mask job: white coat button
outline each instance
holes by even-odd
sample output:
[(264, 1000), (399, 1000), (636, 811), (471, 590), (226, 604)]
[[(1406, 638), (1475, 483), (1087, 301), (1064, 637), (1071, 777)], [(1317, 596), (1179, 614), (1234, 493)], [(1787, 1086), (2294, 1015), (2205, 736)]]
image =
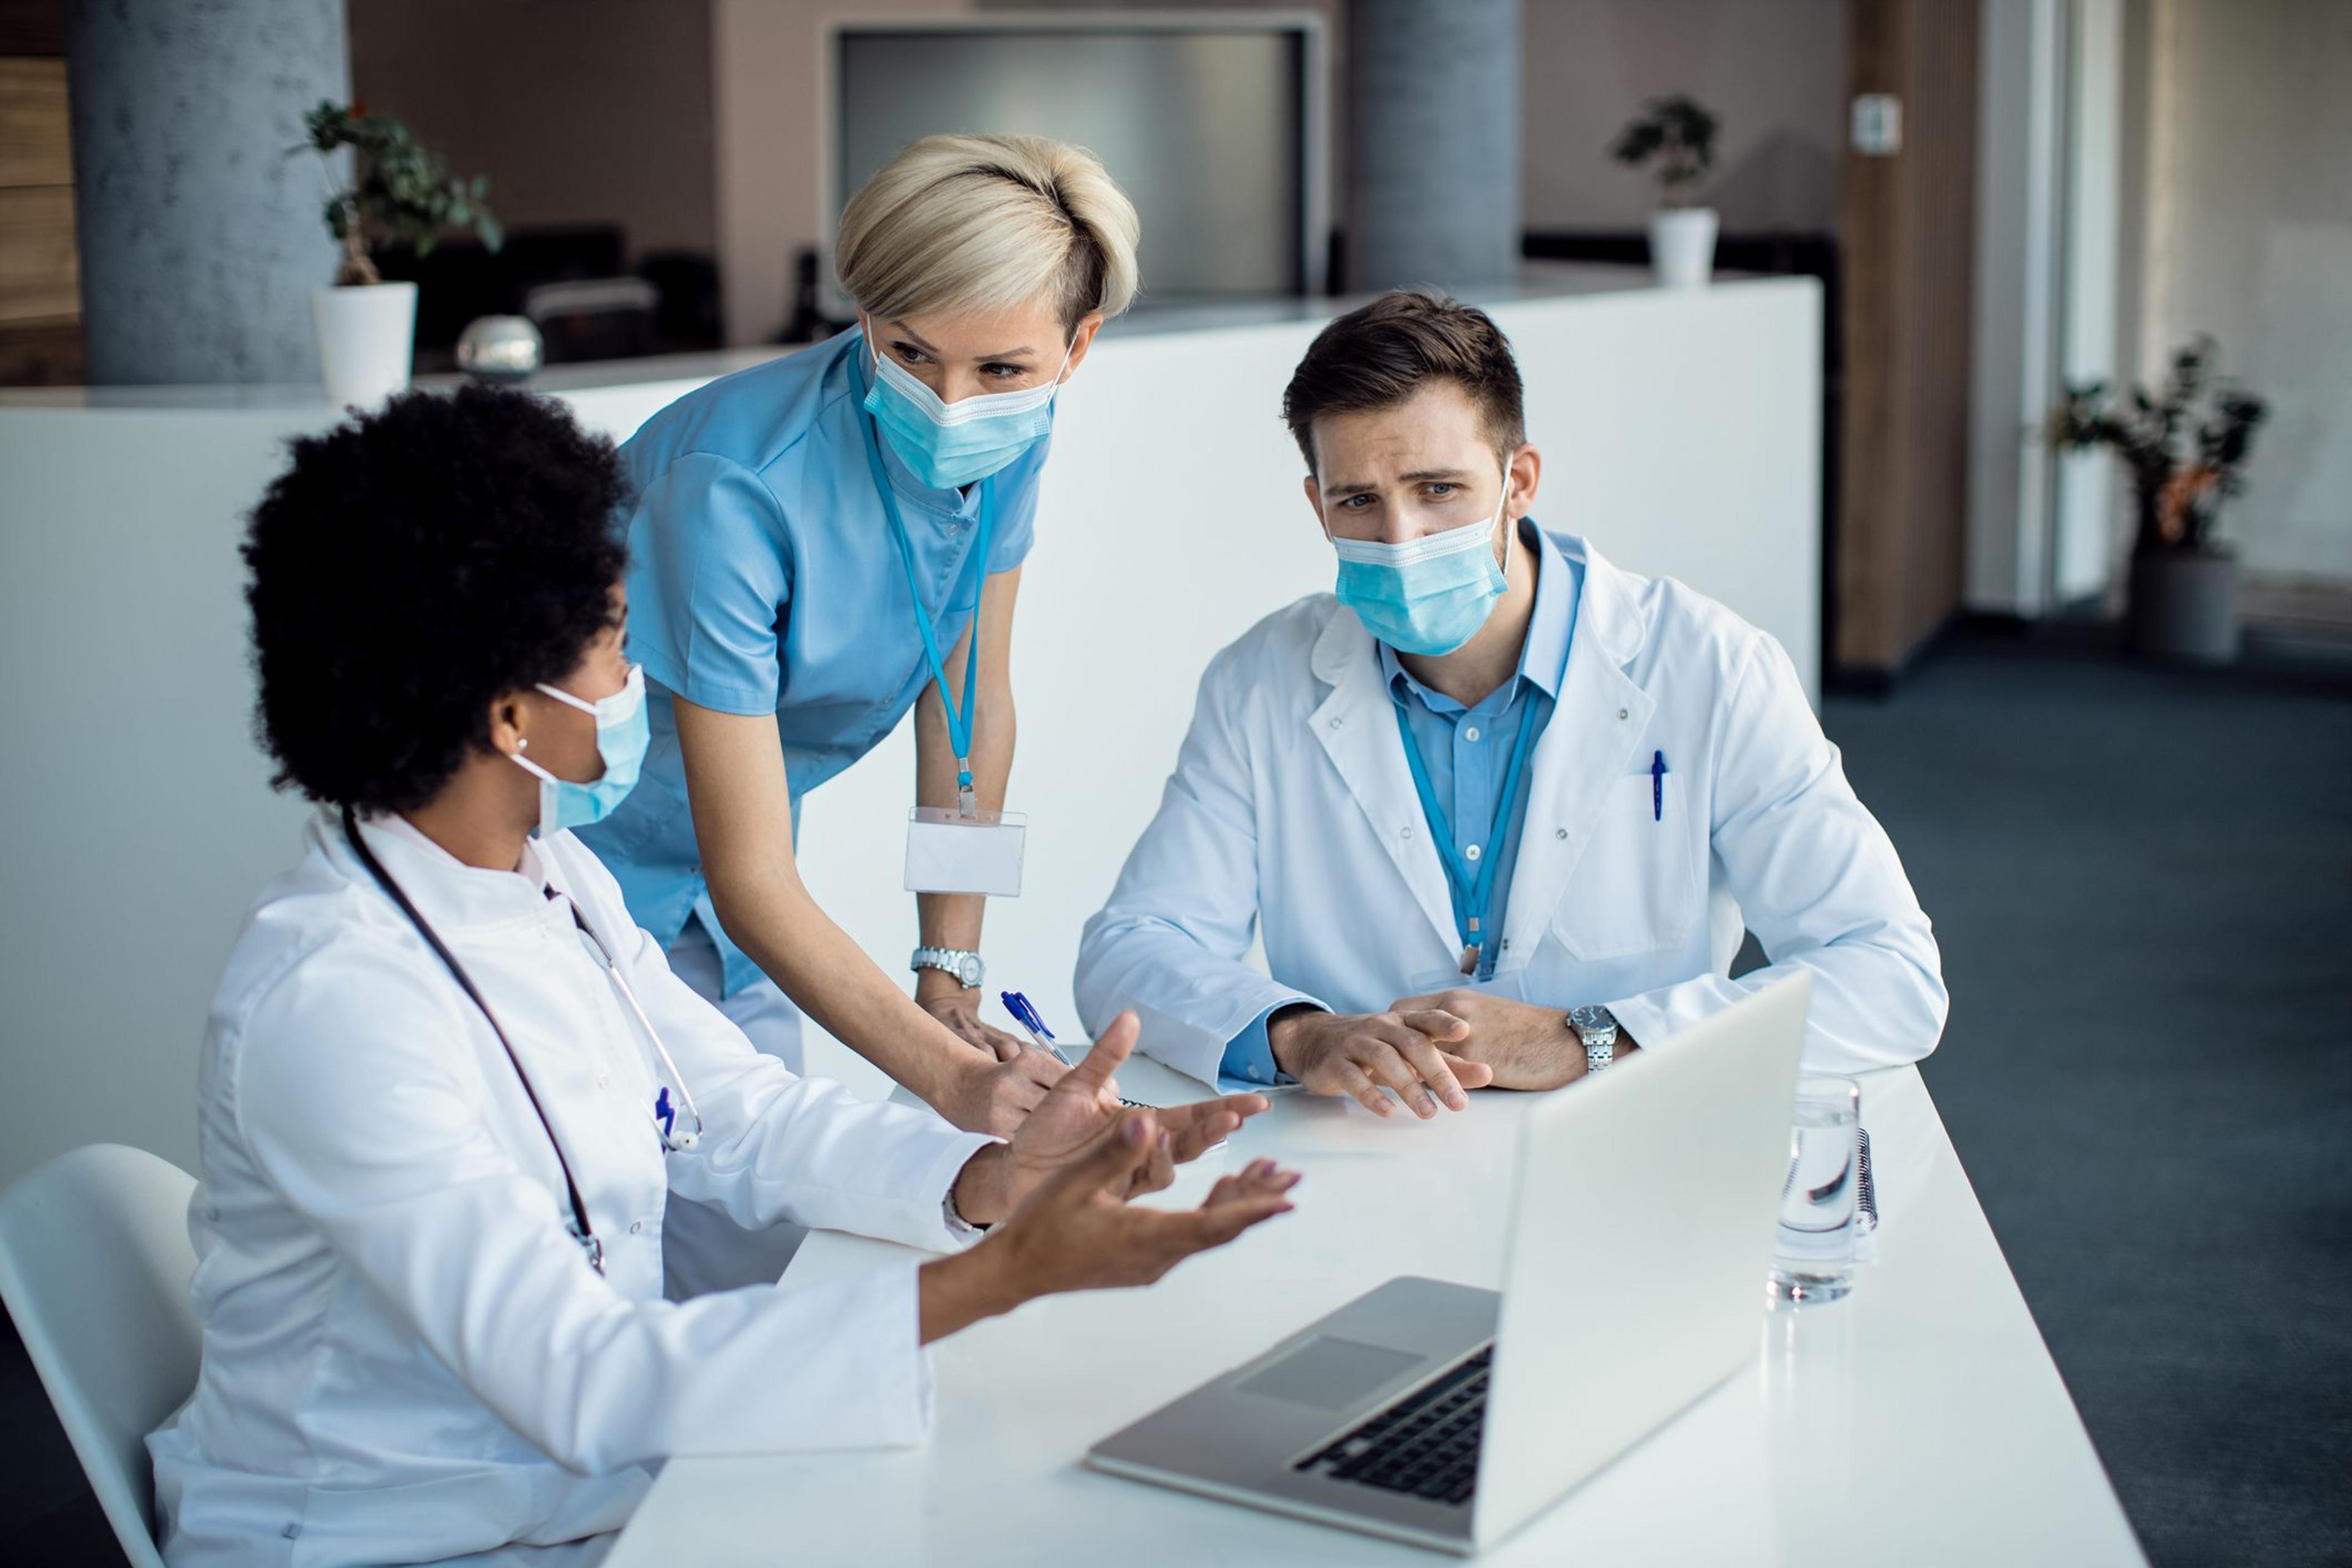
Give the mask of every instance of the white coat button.
[(1622, 709), (1618, 710), (1617, 716), (1620, 721), (1626, 721), (1629, 717), (1629, 710)]
[(642, 1234), (645, 1224), (641, 1221), (632, 1222), (629, 1227), (629, 1234), (634, 1236)]
[(1412, 826), (1407, 826), (1401, 829), (1401, 836), (1402, 839), (1410, 840), (1413, 836)]
[(1335, 730), (1341, 727), (1342, 720), (1339, 717), (1335, 716), (1328, 721), (1328, 728)]
[(1465, 737), (1467, 742), (1475, 743), (1480, 740), (1482, 731), (1475, 726), (1469, 726), (1465, 732)]
[(596, 1084), (599, 1089), (609, 1088), (611, 1082), (610, 1074), (601, 1073), (597, 1076)]
[(1477, 845), (1474, 844), (1467, 847), (1465, 852), (1466, 859), (1475, 863), (1481, 858), (1481, 847)]
[(1560, 827), (1556, 830), (1556, 838), (1565, 841), (1570, 837), (1569, 830), (1564, 827)]

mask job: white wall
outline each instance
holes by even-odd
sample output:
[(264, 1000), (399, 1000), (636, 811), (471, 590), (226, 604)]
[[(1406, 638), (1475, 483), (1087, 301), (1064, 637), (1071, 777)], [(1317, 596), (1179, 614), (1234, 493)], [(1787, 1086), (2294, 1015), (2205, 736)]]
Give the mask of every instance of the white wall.
[(2258, 436), (2246, 493), (2226, 508), (2221, 524), (2255, 574), (2352, 583), (2352, 7), (2338, 0), (2151, 0), (2146, 255), (2139, 357), (2144, 374), (2159, 375), (2171, 353), (2200, 330), (2219, 338), (2225, 370), (2273, 402), (2272, 421)]
[(2057, 392), (2063, 186), (2058, 164), (2064, 142), (2066, 0), (1982, 0), (1979, 15), (1977, 231), (1973, 274), (1973, 334), (1966, 601), (1971, 609), (2031, 616), (2043, 613), (2050, 596), (2049, 554), (2054, 488), (2050, 450), (2036, 429)]
[[(259, 396), (178, 408), (34, 407), (0, 396), (0, 470), (10, 477), (0, 568), (0, 656), (16, 678), (0, 686), (0, 861), (7, 890), (0, 958), (0, 1183), (80, 1142), (125, 1141), (193, 1165), (193, 1081), (205, 1005), (244, 907), (295, 855), (304, 807), (270, 793), (254, 744), (237, 545), (242, 516), (282, 459), (281, 440), (328, 422), (323, 405)], [(1280, 389), (1318, 320), (1252, 328), (1107, 336), (1064, 401), (1014, 643), (1023, 736), (1012, 805), (1032, 814), (1027, 896), (992, 910), (985, 946), (996, 973), (1066, 1024), (1076, 935), (1158, 799), (1208, 656), (1265, 612), (1329, 583), (1329, 555), (1297, 490), (1303, 467), (1276, 415)], [(1539, 521), (1588, 533), (1622, 565), (1683, 576), (1776, 634), (1809, 677), (1818, 667), (1818, 289), (1790, 279), (1674, 295), (1648, 289), (1496, 306), (1529, 382), (1529, 430), (1549, 458)], [(807, 803), (801, 844), (810, 885), (844, 926), (894, 974), (914, 940), (913, 900), (897, 888), (913, 757), (906, 728)], [(566, 394), (585, 421), (621, 436), (690, 382)]]

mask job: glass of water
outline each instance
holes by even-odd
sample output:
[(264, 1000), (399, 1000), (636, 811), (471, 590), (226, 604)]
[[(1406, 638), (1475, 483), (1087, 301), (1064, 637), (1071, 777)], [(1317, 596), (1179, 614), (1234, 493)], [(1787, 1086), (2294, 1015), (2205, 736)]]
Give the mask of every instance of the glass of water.
[(1776, 1254), (1769, 1278), (1770, 1295), (1792, 1302), (1829, 1301), (1843, 1298), (1851, 1289), (1857, 1232), (1861, 1180), (1859, 1129), (1860, 1085), (1850, 1077), (1820, 1077), (1801, 1079), (1795, 1104), (1788, 1168), (1780, 1202)]

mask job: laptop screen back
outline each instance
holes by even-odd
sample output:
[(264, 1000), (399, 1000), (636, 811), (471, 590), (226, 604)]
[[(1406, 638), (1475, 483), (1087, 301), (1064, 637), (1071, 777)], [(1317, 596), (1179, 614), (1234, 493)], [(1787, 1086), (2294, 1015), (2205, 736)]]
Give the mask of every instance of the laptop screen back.
[(1479, 1544), (1498, 1540), (1714, 1386), (1757, 1349), (1811, 978), (1801, 973), (1629, 1059), (1602, 1077), (1529, 1107), (1506, 1246), (1505, 1284), (1473, 1527)]

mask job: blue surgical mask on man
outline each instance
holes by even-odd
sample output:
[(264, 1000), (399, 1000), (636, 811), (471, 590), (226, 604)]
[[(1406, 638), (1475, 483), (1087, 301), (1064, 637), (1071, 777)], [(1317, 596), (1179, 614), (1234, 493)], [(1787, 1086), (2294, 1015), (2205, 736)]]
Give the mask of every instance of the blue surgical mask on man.
[(1479, 521), (1399, 543), (1331, 538), (1339, 559), (1336, 593), (1376, 638), (1401, 653), (1434, 657), (1456, 651), (1473, 637), (1506, 590), (1508, 580), (1494, 556), (1493, 531), (1504, 508), (1498, 503), (1497, 512)]
[(1013, 461), (1051, 429), (1053, 406), (1070, 350), (1053, 376), (1034, 387), (967, 396), (950, 405), (896, 360), (887, 358), (869, 342), (874, 375), (864, 405), (909, 469), (925, 484), (939, 489), (958, 489), (987, 478)]
[(581, 784), (561, 779), (519, 752), (509, 754), (512, 761), (541, 780), (539, 836), (544, 839), (563, 829), (593, 824), (611, 815), (635, 785), (649, 743), (649, 727), (642, 668), (632, 666), (622, 690), (593, 703), (543, 682), (536, 689), (594, 718), (603, 774), (591, 784)]

